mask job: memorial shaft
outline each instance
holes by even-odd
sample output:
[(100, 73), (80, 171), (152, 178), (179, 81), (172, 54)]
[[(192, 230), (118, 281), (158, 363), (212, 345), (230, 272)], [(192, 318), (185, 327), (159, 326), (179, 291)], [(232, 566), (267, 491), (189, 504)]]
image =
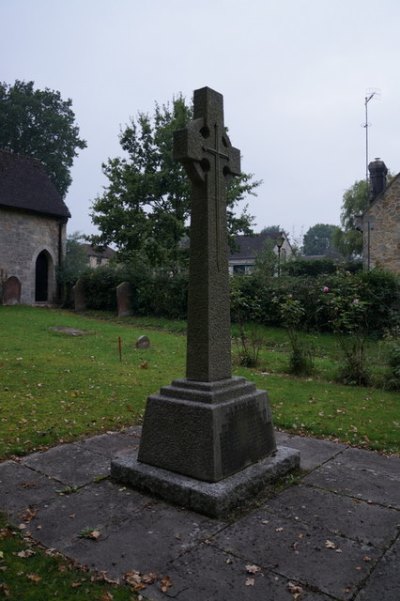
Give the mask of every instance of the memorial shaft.
[(240, 152), (232, 147), (224, 128), (222, 95), (208, 88), (202, 88), (194, 93), (194, 119), (185, 130), (178, 131), (175, 137), (174, 156), (184, 164), (192, 183), (191, 208), (189, 291), (188, 304), (187, 359), (186, 377), (190, 380), (212, 382), (231, 378), (231, 350), (228, 251), (226, 205), (226, 187), (229, 176), (240, 174)]

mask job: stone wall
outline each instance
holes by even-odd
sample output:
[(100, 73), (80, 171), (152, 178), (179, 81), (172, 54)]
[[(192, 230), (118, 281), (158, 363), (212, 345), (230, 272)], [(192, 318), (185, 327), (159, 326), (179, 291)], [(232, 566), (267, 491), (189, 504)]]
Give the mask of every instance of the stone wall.
[(368, 262), (371, 269), (375, 267), (382, 268), (396, 274), (400, 274), (400, 177), (396, 177), (384, 193), (374, 201), (366, 212), (363, 217), (363, 257), (364, 267), (368, 269)]
[[(1, 208), (0, 213), (0, 275), (3, 280), (14, 275), (21, 281), (21, 304), (35, 304), (35, 274), (36, 260), (40, 252), (44, 250), (48, 253), (49, 276), (48, 295), (48, 302), (55, 302), (57, 289), (55, 268), (58, 264), (59, 219), (38, 215), (32, 215), (19, 211), (15, 211)], [(62, 228), (63, 253), (65, 253), (66, 235), (66, 224)]]

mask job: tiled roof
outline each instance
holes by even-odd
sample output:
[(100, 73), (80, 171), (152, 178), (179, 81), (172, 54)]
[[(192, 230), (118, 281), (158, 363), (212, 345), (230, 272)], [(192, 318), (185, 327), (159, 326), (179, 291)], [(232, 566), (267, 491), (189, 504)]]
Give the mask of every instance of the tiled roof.
[(115, 251), (107, 246), (103, 247), (99, 247), (93, 246), (89, 244), (84, 243), (80, 246), (82, 246), (86, 253), (88, 257), (91, 256), (102, 258), (106, 258), (110, 259), (115, 255)]
[(18, 154), (0, 150), (0, 206), (58, 217), (69, 218), (71, 215), (61, 196), (49, 178), (42, 163), (36, 159)]
[(276, 233), (259, 233), (261, 234), (247, 235), (239, 235), (235, 237), (235, 249), (230, 256), (231, 259), (248, 259), (255, 258), (262, 251), (267, 240), (276, 240), (280, 234)]

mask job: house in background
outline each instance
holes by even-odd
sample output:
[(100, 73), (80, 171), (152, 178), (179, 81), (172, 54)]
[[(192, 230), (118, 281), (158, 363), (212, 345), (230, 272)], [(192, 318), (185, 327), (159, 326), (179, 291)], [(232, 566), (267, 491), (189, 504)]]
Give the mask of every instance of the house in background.
[(87, 257), (87, 261), (89, 266), (93, 268), (98, 268), (96, 267), (107, 265), (111, 259), (115, 256), (116, 252), (108, 246), (104, 247), (98, 247), (94, 246), (85, 243), (81, 245)]
[(400, 274), (400, 174), (394, 177), (387, 186), (387, 167), (381, 159), (377, 158), (369, 164), (370, 180), (370, 200), (369, 205), (362, 217), (360, 225), (363, 233), (363, 264), (365, 269), (381, 268), (396, 274)]
[(268, 232), (251, 235), (239, 235), (235, 237), (235, 250), (229, 255), (229, 272), (231, 275), (238, 274), (250, 274), (254, 269), (257, 257), (268, 247), (269, 242), (274, 252), (277, 256), (281, 264), (294, 256), (293, 250), (284, 232)]
[(65, 254), (66, 240), (66, 227), (70, 213), (61, 196), (49, 178), (42, 163), (36, 159), (0, 150), (0, 301), (4, 304), (13, 304), (22, 303), (31, 305), (39, 303), (52, 303), (57, 301), (56, 267), (61, 264)]

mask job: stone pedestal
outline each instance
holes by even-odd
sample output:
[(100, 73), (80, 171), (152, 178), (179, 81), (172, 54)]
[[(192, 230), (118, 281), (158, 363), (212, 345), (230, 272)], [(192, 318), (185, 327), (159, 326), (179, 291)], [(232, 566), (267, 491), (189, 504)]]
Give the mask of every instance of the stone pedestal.
[(266, 392), (257, 390), (255, 385), (243, 378), (232, 378), (212, 383), (186, 380), (178, 380), (148, 398), (145, 415), (138, 459), (142, 462), (169, 470), (208, 482), (216, 482), (233, 474), (274, 452), (276, 448), (271, 415)]
[(267, 486), (294, 469), (299, 468), (300, 456), (299, 451), (281, 446), (273, 454), (249, 466), (243, 470), (218, 482), (206, 482), (137, 461), (137, 450), (132, 450), (129, 454), (113, 460), (111, 464), (111, 476), (120, 482), (143, 492), (148, 493), (175, 504), (215, 518), (225, 518), (229, 512), (251, 500)]
[(209, 383), (186, 380), (176, 380), (148, 398), (139, 450), (113, 460), (111, 466), (111, 476), (121, 482), (174, 503), (213, 517), (221, 517), (239, 505), (250, 500), (267, 485), (300, 465), (300, 455), (298, 451), (284, 447), (276, 447), (270, 409), (266, 392), (256, 389), (255, 385), (240, 376), (221, 381)]

